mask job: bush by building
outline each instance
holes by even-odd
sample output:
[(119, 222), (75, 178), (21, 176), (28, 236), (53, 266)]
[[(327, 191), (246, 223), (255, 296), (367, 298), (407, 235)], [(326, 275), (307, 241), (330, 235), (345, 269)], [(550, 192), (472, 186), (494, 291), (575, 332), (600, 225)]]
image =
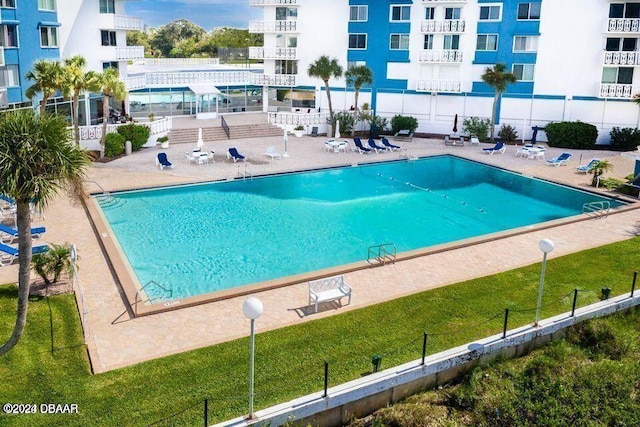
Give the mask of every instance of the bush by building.
[(136, 123), (130, 123), (122, 126), (118, 126), (117, 131), (126, 140), (131, 141), (132, 145), (132, 151), (137, 151), (148, 141), (150, 134), (150, 129), (148, 126), (135, 124)]
[(516, 141), (518, 137), (518, 134), (516, 130), (513, 126), (507, 124), (503, 124), (501, 128), (498, 133), (499, 138), (503, 141), (505, 142), (512, 143)]
[(463, 122), (463, 129), (467, 134), (476, 136), (479, 140), (483, 141), (488, 139), (488, 135), (490, 127), (490, 120), (477, 117), (466, 118)]
[(562, 122), (550, 123), (545, 126), (545, 130), (549, 146), (553, 147), (583, 149), (593, 149), (596, 143), (598, 134), (596, 126), (583, 122), (577, 121), (575, 122)]
[(121, 155), (124, 151), (124, 145), (126, 140), (124, 136), (123, 136), (118, 133), (108, 133), (105, 138), (105, 157), (115, 157)]
[(640, 146), (640, 130), (637, 128), (624, 128), (614, 127), (610, 132), (611, 139), (611, 143), (610, 148), (614, 150), (626, 151), (631, 150), (635, 150), (637, 146)]
[(402, 130), (408, 130), (413, 133), (418, 127), (418, 121), (415, 117), (409, 116), (395, 115), (391, 120), (392, 133), (396, 133)]

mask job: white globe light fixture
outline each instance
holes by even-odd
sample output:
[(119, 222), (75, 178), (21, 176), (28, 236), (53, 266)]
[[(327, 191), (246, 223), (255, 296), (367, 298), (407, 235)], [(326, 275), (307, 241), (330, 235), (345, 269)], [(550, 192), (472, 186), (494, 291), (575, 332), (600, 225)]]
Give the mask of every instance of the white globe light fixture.
[(547, 254), (553, 251), (555, 247), (554, 243), (548, 239), (542, 239), (539, 243), (539, 247), (543, 254), (542, 268), (541, 271), (539, 289), (535, 321), (534, 326), (539, 326), (540, 311), (541, 309), (542, 297), (544, 282), (546, 266), (546, 262)]
[(249, 413), (249, 419), (253, 419), (254, 382), (254, 360), (255, 338), (255, 328), (254, 321), (261, 316), (263, 312), (263, 305), (261, 301), (254, 297), (250, 297), (243, 302), (242, 310), (246, 318), (250, 319), (251, 323), (250, 334), (250, 368)]

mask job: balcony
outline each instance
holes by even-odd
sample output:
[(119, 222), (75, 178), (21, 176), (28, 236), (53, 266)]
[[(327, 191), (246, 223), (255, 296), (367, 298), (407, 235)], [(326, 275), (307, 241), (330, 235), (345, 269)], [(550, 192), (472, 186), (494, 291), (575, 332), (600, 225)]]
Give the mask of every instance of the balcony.
[(422, 0), (423, 5), (424, 4), (436, 4), (453, 3), (458, 4), (463, 3), (467, 3), (468, 0)]
[(427, 50), (421, 50), (419, 56), (419, 61), (427, 63), (461, 63), (463, 60), (463, 55), (462, 51), (456, 50), (445, 50), (441, 51)]
[(0, 66), (4, 66), (6, 65), (5, 62), (4, 47), (0, 47)]
[(144, 24), (142, 18), (129, 16), (125, 15), (114, 15), (114, 28), (120, 30), (137, 30), (144, 31)]
[(446, 92), (457, 93), (461, 92), (461, 88), (462, 82), (455, 80), (418, 80), (416, 83), (416, 92)]
[(125, 80), (125, 84), (127, 88), (128, 91), (144, 88), (147, 86), (146, 81), (146, 75), (142, 75), (132, 76), (128, 76)]
[(123, 47), (115, 47), (115, 60), (119, 61), (144, 59), (144, 46), (127, 46)]
[(253, 47), (249, 47), (249, 59), (261, 59), (288, 60), (293, 60), (297, 59), (297, 48), (273, 48)]
[(636, 33), (640, 32), (640, 18), (610, 18), (608, 21), (608, 27), (607, 31), (610, 33)]
[(251, 73), (249, 78), (250, 84), (262, 86), (285, 86), (289, 87), (296, 86), (296, 74), (265, 74)]
[(262, 7), (267, 6), (298, 6), (297, 0), (249, 0), (249, 5), (252, 6)]
[(640, 65), (640, 52), (635, 52), (629, 51), (627, 52), (605, 52), (604, 55), (603, 65), (612, 65), (633, 66)]
[(145, 74), (146, 86), (157, 86), (161, 87), (170, 86), (185, 86), (191, 84), (234, 85), (232, 84), (243, 85), (248, 83), (249, 71), (194, 71), (192, 72), (157, 72)]
[(465, 30), (465, 20), (445, 20), (443, 21), (429, 20), (426, 21), (422, 21), (421, 28), (421, 33), (463, 33)]
[(630, 84), (601, 84), (599, 97), (602, 98), (630, 99), (634, 97), (635, 94), (639, 92), (639, 89)]
[(297, 21), (293, 20), (279, 20), (275, 21), (249, 21), (249, 33), (293, 33), (297, 32)]

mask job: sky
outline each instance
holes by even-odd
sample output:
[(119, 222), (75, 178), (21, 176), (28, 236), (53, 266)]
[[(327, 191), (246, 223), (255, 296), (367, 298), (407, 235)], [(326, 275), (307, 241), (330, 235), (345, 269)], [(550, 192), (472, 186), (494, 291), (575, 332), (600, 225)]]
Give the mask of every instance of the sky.
[(140, 0), (125, 2), (126, 15), (140, 17), (148, 27), (157, 27), (178, 19), (187, 19), (208, 31), (214, 28), (225, 26), (240, 28), (248, 28), (249, 20), (262, 19), (262, 9), (258, 7), (249, 7), (249, 0)]

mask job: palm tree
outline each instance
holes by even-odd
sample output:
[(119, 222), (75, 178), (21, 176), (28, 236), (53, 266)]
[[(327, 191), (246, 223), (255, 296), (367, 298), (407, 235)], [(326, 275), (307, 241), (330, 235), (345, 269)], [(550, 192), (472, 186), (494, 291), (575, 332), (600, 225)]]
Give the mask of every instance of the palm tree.
[(91, 88), (91, 83), (94, 79), (94, 72), (85, 72), (86, 59), (78, 54), (70, 58), (64, 59), (62, 92), (66, 96), (71, 96), (72, 100), (72, 110), (74, 130), (74, 137), (76, 144), (80, 144), (79, 106), (79, 96), (86, 91), (99, 89)]
[(613, 166), (610, 162), (605, 160), (601, 160), (594, 165), (589, 169), (588, 173), (593, 175), (591, 185), (595, 187), (598, 186), (599, 178), (606, 172), (613, 170)]
[(33, 69), (26, 74), (27, 79), (34, 81), (34, 84), (27, 88), (25, 94), (31, 100), (37, 93), (42, 92), (43, 96), (40, 105), (40, 113), (44, 113), (47, 100), (57, 92), (62, 86), (62, 78), (63, 72), (61, 64), (57, 61), (39, 60), (34, 65)]
[(102, 136), (100, 141), (103, 151), (104, 150), (109, 110), (109, 98), (112, 97), (118, 100), (123, 100), (127, 94), (126, 85), (120, 78), (118, 70), (114, 68), (109, 68), (101, 73), (94, 74), (90, 82), (90, 86), (95, 88), (103, 94), (103, 119)]
[(341, 77), (343, 73), (343, 69), (339, 64), (337, 59), (330, 59), (327, 55), (323, 55), (311, 64), (308, 69), (308, 75), (311, 77), (318, 77), (324, 81), (327, 95), (331, 125), (335, 126), (334, 116), (332, 106), (330, 91), (329, 80), (332, 76), (335, 78)]
[(14, 198), (17, 206), (16, 221), (18, 232), (19, 266), (17, 315), (14, 329), (8, 340), (0, 348), (0, 355), (5, 354), (17, 344), (22, 335), (26, 323), (30, 282), (30, 271), (32, 255), (31, 220), (30, 203), (43, 210), (62, 188), (74, 190), (75, 195), (81, 194), (82, 183), (89, 158), (77, 145), (70, 143), (66, 122), (62, 117), (45, 113), (37, 115), (32, 109), (8, 112), (0, 116), (0, 193)]
[(484, 73), (481, 77), (481, 79), (495, 90), (495, 94), (492, 111), (491, 128), (491, 141), (494, 142), (494, 137), (495, 123), (498, 103), (501, 95), (505, 91), (508, 84), (517, 82), (517, 77), (514, 73), (506, 72), (507, 66), (503, 63), (498, 63), (491, 67), (487, 67)]
[(352, 136), (355, 135), (355, 125), (357, 121), (358, 105), (358, 99), (360, 90), (363, 84), (373, 84), (373, 74), (370, 68), (365, 65), (359, 65), (351, 68), (346, 71), (345, 76), (348, 82), (352, 83), (354, 85), (355, 93), (354, 120), (354, 125), (352, 129)]

